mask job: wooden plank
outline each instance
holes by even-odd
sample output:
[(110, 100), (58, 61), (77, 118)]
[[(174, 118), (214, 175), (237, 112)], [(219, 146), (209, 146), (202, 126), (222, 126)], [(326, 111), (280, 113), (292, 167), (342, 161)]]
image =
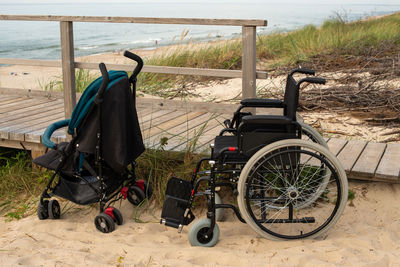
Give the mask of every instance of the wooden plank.
[[(23, 149), (23, 148), (20, 143), (20, 141), (10, 140), (0, 139), (0, 147), (6, 147), (19, 149)], [(31, 150), (38, 149), (42, 148), (42, 144), (27, 142), (22, 142), (24, 146), (25, 146), (27, 150)]]
[(19, 98), (15, 98), (7, 100), (2, 103), (0, 107), (0, 112), (2, 112), (2, 111), (7, 109), (5, 108), (12, 107), (10, 108), (17, 106), (21, 103), (28, 101), (33, 101), (33, 99), (32, 98), (22, 97), (17, 97)]
[(400, 172), (400, 144), (387, 144), (387, 145), (386, 149), (378, 166), (375, 173), (375, 178), (382, 179), (386, 179), (395, 182), (399, 182)]
[(341, 162), (346, 171), (347, 172), (351, 172), (350, 171), (359, 157), (361, 153), (365, 147), (367, 143), (367, 142), (363, 141), (351, 140), (347, 142), (347, 143), (340, 153), (337, 156), (338, 158)]
[(16, 96), (9, 96), (7, 97), (1, 97), (0, 102), (0, 106), (4, 105), (5, 104), (10, 103), (10, 100), (12, 103), (12, 101), (20, 99), (20, 97)]
[(329, 149), (336, 157), (346, 145), (348, 141), (344, 139), (334, 138), (330, 138), (327, 142)]
[[(155, 109), (170, 109), (190, 111), (201, 111), (214, 113), (231, 113), (235, 112), (239, 105), (235, 104), (209, 103), (210, 102), (192, 102), (176, 100), (160, 99), (137, 98), (136, 104), (138, 109), (151, 106)], [(229, 116), (232, 117), (232, 115)]]
[(53, 91), (45, 91), (28, 89), (10, 88), (8, 88), (0, 87), (0, 96), (3, 95), (13, 95), (20, 96), (22, 95), (28, 97), (45, 97), (49, 99), (54, 98), (62, 98), (63, 96), (63, 92)]
[(63, 85), (64, 99), (65, 117), (67, 118), (71, 117), (72, 111), (76, 104), (75, 74), (74, 61), (74, 50), (73, 29), (73, 25), (71, 21), (61, 21), (60, 24), (61, 49), (62, 57), (62, 65)]
[(130, 23), (153, 24), (174, 24), (197, 25), (210, 25), (233, 26), (267, 26), (267, 20), (256, 20), (234, 19), (213, 19), (191, 18), (165, 18), (143, 17), (121, 17), (99, 16), (67, 16), (45, 15), (0, 15), (0, 20), (11, 20), (34, 21), (45, 21), (76, 22), (91, 22), (114, 23)]
[(0, 117), (0, 122), (8, 121), (10, 117), (19, 116), (26, 116), (26, 114), (30, 114), (35, 111), (38, 110), (39, 112), (42, 108), (49, 107), (56, 107), (59, 109), (63, 110), (64, 104), (63, 106), (63, 102), (59, 101), (44, 101), (40, 103), (36, 102), (36, 105), (30, 105), (23, 107), (19, 107), (21, 108), (13, 110), (3, 113), (1, 113), (2, 117)]
[(181, 138), (175, 141), (176, 143), (172, 142), (165, 148), (175, 151), (182, 151), (188, 149), (188, 147), (192, 147), (196, 142), (194, 150), (199, 150), (197, 149), (202, 148), (212, 140), (215, 138), (223, 127), (222, 124), (223, 119), (220, 115), (216, 114), (216, 116), (209, 120), (205, 125), (201, 125), (196, 127), (187, 134), (188, 138)]
[[(205, 76), (214, 77), (237, 78), (242, 78), (242, 71), (238, 70), (213, 69), (195, 68), (183, 67), (179, 67), (159, 66), (145, 65), (142, 70), (142, 72), (149, 73), (158, 73), (167, 74), (184, 75)], [(114, 64), (106, 64), (108, 70), (117, 70), (132, 71), (132, 65)], [(75, 67), (85, 69), (94, 69), (98, 70), (98, 63), (75, 62)], [(257, 71), (256, 76), (259, 79), (267, 79), (267, 72), (261, 71)]]
[(26, 98), (17, 103), (12, 103), (5, 105), (0, 106), (0, 113), (2, 116), (6, 116), (8, 113), (19, 110), (24, 108), (33, 106), (39, 104), (47, 102), (47, 101), (43, 99)]
[(10, 115), (0, 118), (0, 127), (7, 125), (19, 123), (26, 121), (27, 121), (38, 118), (44, 116), (50, 115), (63, 110), (63, 105), (64, 104), (60, 103), (57, 105), (48, 105), (44, 107), (35, 109), (29, 112), (29, 116), (25, 113), (26, 112), (14, 115)]
[(139, 117), (140, 126), (142, 131), (155, 126), (158, 124), (172, 119), (185, 113), (182, 111), (171, 110), (167, 110), (163, 109), (165, 110), (159, 110), (152, 112), (149, 114), (145, 116), (141, 117)]
[(372, 178), (374, 175), (382, 156), (384, 151), (386, 147), (386, 144), (380, 143), (369, 142), (361, 154), (354, 166), (351, 170), (351, 177), (354, 178), (359, 177)]
[[(142, 129), (144, 139), (145, 138), (149, 138), (154, 135), (158, 134), (162, 132), (185, 123), (190, 120), (204, 114), (204, 112), (199, 112), (201, 111), (187, 113), (185, 112), (178, 111), (173, 113), (174, 116), (175, 117), (167, 121), (160, 123), (157, 120), (152, 126), (145, 130)], [(177, 116), (175, 115), (180, 114), (182, 115)]]
[(243, 70), (242, 77), (242, 99), (251, 98), (256, 97), (256, 41), (256, 27), (242, 26), (242, 41), (243, 45), (242, 50), (242, 72)]
[(64, 116), (63, 112), (61, 113), (57, 113), (50, 116), (41, 117), (41, 118), (27, 122), (7, 127), (0, 129), (0, 134), (1, 138), (6, 138), (4, 133), (8, 133), (8, 139), (13, 140), (15, 140), (24, 141), (25, 139), (24, 135), (27, 133), (43, 129), (43, 131), (52, 123), (58, 120), (60, 120), (64, 118)]
[(213, 115), (209, 113), (204, 113), (204, 114), (194, 118), (178, 126), (171, 129), (169, 129), (158, 134), (154, 135), (150, 138), (146, 140), (146, 146), (151, 147), (157, 147), (160, 143), (161, 138), (166, 138), (170, 139), (176, 137), (188, 136), (189, 131), (193, 128), (197, 126), (202, 125), (208, 121)]

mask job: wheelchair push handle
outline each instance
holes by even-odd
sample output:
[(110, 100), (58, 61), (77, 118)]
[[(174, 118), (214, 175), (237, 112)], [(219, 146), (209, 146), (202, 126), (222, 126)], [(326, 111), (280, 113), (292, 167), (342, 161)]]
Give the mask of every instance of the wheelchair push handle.
[(124, 53), (124, 56), (136, 62), (137, 62), (137, 66), (135, 68), (129, 80), (136, 79), (136, 77), (139, 73), (143, 67), (143, 61), (141, 57), (131, 52), (126, 50)]
[(290, 76), (291, 76), (296, 73), (298, 73), (310, 75), (315, 75), (315, 71), (311, 69), (302, 68), (299, 68), (292, 70), (289, 75)]
[(108, 85), (109, 81), (109, 76), (107, 70), (107, 69), (104, 63), (100, 63), (99, 65), (99, 69), (100, 69), (103, 80), (98, 92), (96, 96), (95, 100), (96, 104), (100, 99), (102, 99), (104, 93)]
[(298, 86), (299, 85), (304, 82), (312, 83), (317, 84), (324, 84), (326, 83), (326, 79), (317, 77), (309, 77), (302, 79), (298, 82)]

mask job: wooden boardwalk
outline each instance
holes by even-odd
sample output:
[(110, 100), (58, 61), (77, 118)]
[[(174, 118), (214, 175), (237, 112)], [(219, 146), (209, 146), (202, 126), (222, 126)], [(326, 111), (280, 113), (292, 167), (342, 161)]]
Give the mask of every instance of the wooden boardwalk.
[[(199, 152), (208, 150), (208, 145), (221, 130), (224, 119), (230, 118), (236, 107), (235, 105), (208, 103), (186, 103), (181, 101), (138, 99), (137, 104), (139, 119), (146, 147), (151, 148), (160, 147), (161, 140), (167, 140), (163, 147), (166, 150), (182, 151), (188, 149)], [(41, 144), (41, 137), (47, 126), (53, 122), (64, 119), (64, 106), (63, 99), (58, 97), (28, 96), (24, 94), (0, 94), (0, 146), (8, 147), (21, 148), (21, 143), (34, 153), (43, 153), (44, 148)], [(344, 166), (349, 178), (368, 180), (396, 182), (400, 182), (400, 144), (388, 144), (333, 138), (327, 139), (330, 150), (337, 156)], [(52, 139), (56, 142), (65, 141), (65, 130), (57, 130)]]

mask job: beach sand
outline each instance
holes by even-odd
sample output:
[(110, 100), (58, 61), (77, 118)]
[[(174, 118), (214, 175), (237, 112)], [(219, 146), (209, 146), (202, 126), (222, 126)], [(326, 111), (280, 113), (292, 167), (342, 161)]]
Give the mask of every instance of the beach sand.
[(355, 198), (352, 203), (349, 202), (342, 216), (334, 227), (326, 234), (315, 240), (281, 241), (272, 241), (260, 237), (247, 226), (232, 216), (227, 216), (227, 221), (218, 223), (221, 231), (219, 242), (214, 248), (191, 247), (188, 241), (187, 233), (190, 225), (180, 234), (174, 229), (159, 224), (160, 211), (154, 211), (154, 216), (148, 212), (139, 217), (148, 223), (138, 223), (133, 220), (134, 207), (126, 200), (120, 209), (124, 216), (125, 222), (112, 233), (104, 234), (96, 231), (93, 220), (97, 213), (97, 208), (69, 212), (56, 221), (50, 220), (41, 221), (33, 215), (17, 221), (5, 222), (3, 219), (0, 223), (0, 266), (184, 266), (355, 266), (400, 266), (400, 206), (395, 203), (400, 203), (400, 185), (395, 185), (380, 183), (365, 183), (351, 182), (350, 187), (355, 193)]

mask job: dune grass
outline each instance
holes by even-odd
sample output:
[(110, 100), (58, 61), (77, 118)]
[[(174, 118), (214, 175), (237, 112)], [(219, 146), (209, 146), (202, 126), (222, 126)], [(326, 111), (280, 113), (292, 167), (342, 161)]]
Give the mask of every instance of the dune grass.
[(40, 171), (37, 169), (32, 169), (32, 164), (29, 157), (25, 153), (24, 151), (14, 149), (0, 148), (0, 215), (5, 215), (9, 218), (18, 219), (28, 214), (32, 213), (32, 209), (36, 207), (38, 198), (45, 185), (45, 183), (50, 174), (49, 172)]

